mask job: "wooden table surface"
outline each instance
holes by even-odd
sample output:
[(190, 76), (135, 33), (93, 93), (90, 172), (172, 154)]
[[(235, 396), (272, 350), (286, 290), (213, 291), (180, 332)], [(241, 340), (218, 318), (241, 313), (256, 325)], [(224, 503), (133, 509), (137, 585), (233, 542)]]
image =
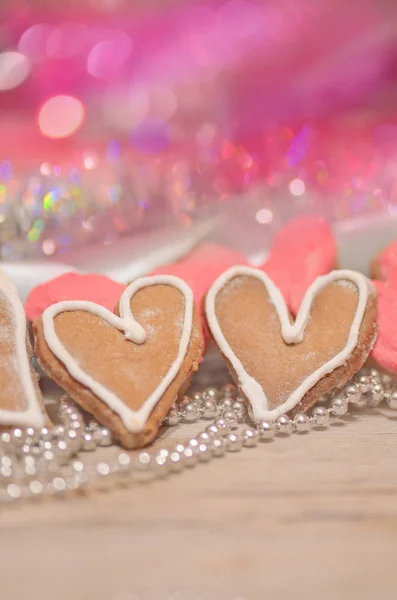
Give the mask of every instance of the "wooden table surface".
[(5, 508), (0, 514), (1, 600), (12, 600), (224, 600), (276, 598), (335, 599), (391, 599), (397, 597), (397, 489), (397, 419), (378, 413), (358, 413), (343, 424), (305, 435), (276, 440), (221, 458), (161, 481), (134, 485), (127, 489), (92, 492), (84, 496)]

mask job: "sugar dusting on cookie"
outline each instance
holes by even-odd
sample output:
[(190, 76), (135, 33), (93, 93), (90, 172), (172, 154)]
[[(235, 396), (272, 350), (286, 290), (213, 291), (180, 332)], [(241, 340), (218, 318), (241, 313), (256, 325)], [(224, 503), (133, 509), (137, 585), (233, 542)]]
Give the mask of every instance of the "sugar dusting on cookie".
[(38, 386), (38, 378), (31, 365), (30, 358), (31, 349), (26, 327), (26, 319), (22, 303), (15, 287), (11, 281), (4, 273), (0, 271), (0, 409), (0, 424), (4, 426), (11, 425), (25, 427), (42, 427), (45, 423), (44, 408), (40, 390)]
[(136, 280), (127, 287), (120, 298), (117, 315), (94, 303), (82, 301), (72, 301), (55, 304), (44, 312), (41, 320), (35, 321), (34, 328), (37, 355), (43, 368), (62, 387), (86, 410), (111, 429), (116, 438), (127, 448), (139, 447), (148, 443), (154, 438), (168, 410), (176, 400), (179, 391), (197, 368), (201, 351), (201, 338), (197, 314), (194, 307), (192, 292), (185, 282), (172, 276), (161, 275)]
[(206, 298), (206, 314), (208, 325), (216, 343), (224, 356), (243, 395), (250, 402), (255, 419), (274, 419), (286, 412), (307, 409), (322, 395), (336, 386), (344, 383), (362, 366), (370, 351), (376, 331), (376, 298), (366, 277), (353, 271), (336, 271), (316, 279), (305, 294), (295, 322), (291, 322), (285, 302), (280, 292), (274, 284), (263, 272), (245, 267), (238, 267), (225, 272), (211, 287)]

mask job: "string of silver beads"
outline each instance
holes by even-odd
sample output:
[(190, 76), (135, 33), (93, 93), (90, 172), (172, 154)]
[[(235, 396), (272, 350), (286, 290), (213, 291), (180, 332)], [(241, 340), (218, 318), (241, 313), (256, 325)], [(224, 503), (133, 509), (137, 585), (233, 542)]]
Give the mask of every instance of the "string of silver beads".
[(60, 400), (58, 410), (62, 425), (37, 431), (32, 428), (23, 429), (17, 428), (0, 434), (0, 503), (4, 504), (25, 499), (40, 498), (47, 495), (59, 495), (89, 486), (108, 485), (108, 481), (146, 481), (171, 475), (204, 462), (221, 457), (227, 452), (238, 452), (244, 447), (252, 448), (261, 442), (271, 441), (275, 436), (284, 437), (295, 433), (304, 435), (314, 429), (324, 429), (328, 427), (331, 418), (340, 418), (346, 415), (350, 406), (375, 408), (385, 401), (390, 408), (397, 410), (397, 384), (391, 377), (381, 374), (375, 369), (361, 371), (344, 389), (332, 393), (314, 408), (310, 414), (298, 413), (292, 418), (284, 414), (274, 421), (251, 422), (247, 427), (249, 416), (245, 403), (238, 398), (236, 387), (230, 383), (220, 389), (210, 388), (183, 399), (181, 403), (170, 410), (164, 422), (166, 426), (174, 426), (180, 423), (192, 423), (200, 419), (212, 421), (196, 436), (171, 448), (139, 452), (131, 454), (121, 450), (109, 461), (85, 461), (84, 452), (95, 450), (99, 446), (110, 446), (113, 441), (110, 431), (91, 420), (86, 426), (82, 413), (67, 395)]

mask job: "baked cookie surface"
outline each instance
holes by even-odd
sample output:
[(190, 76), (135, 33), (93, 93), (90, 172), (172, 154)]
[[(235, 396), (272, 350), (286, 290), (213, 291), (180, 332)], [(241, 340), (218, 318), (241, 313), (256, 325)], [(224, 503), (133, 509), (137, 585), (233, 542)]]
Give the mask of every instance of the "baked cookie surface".
[(201, 351), (201, 337), (199, 319), (195, 309), (191, 290), (183, 281), (175, 277), (165, 275), (139, 279), (129, 285), (121, 296), (116, 314), (94, 303), (88, 302), (61, 302), (47, 309), (34, 324), (36, 354), (44, 370), (83, 408), (95, 416), (99, 422), (108, 427), (124, 447), (129, 448), (144, 446), (154, 438), (166, 414), (197, 369)]
[(362, 367), (376, 339), (377, 298), (375, 289), (366, 277), (353, 271), (335, 271), (316, 279), (306, 292), (295, 321), (288, 311), (282, 294), (269, 277), (259, 270), (246, 267), (237, 267), (223, 273), (209, 290), (205, 302), (205, 311), (208, 327), (220, 351), (224, 356), (232, 374), (242, 394), (251, 405), (254, 419), (274, 419), (287, 412), (306, 411), (320, 397), (336, 387), (342, 386)]

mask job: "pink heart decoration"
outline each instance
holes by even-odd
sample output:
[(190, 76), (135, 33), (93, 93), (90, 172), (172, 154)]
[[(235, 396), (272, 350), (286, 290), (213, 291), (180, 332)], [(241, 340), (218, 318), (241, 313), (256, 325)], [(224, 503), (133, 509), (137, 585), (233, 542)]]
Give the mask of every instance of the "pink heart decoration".
[(370, 356), (381, 366), (392, 372), (397, 372), (397, 328), (395, 325), (397, 321), (397, 287), (387, 282), (373, 281), (378, 293), (378, 335)]
[(335, 268), (337, 256), (335, 239), (328, 223), (325, 219), (312, 215), (308, 215), (295, 218), (288, 222), (278, 233), (275, 237), (272, 245), (269, 258), (264, 264), (262, 268), (271, 278), (283, 294), (289, 308), (294, 314), (298, 312), (304, 293), (317, 277), (328, 273)]
[(387, 281), (392, 287), (397, 287), (397, 240), (396, 240), (383, 249), (373, 262), (373, 276), (383, 281)]
[(116, 282), (103, 275), (70, 273), (67, 273), (54, 278), (32, 289), (25, 303), (25, 311), (29, 321), (33, 321), (40, 317), (46, 308), (58, 302), (66, 300), (86, 300), (94, 302), (112, 311), (113, 311), (125, 287), (124, 285)]

